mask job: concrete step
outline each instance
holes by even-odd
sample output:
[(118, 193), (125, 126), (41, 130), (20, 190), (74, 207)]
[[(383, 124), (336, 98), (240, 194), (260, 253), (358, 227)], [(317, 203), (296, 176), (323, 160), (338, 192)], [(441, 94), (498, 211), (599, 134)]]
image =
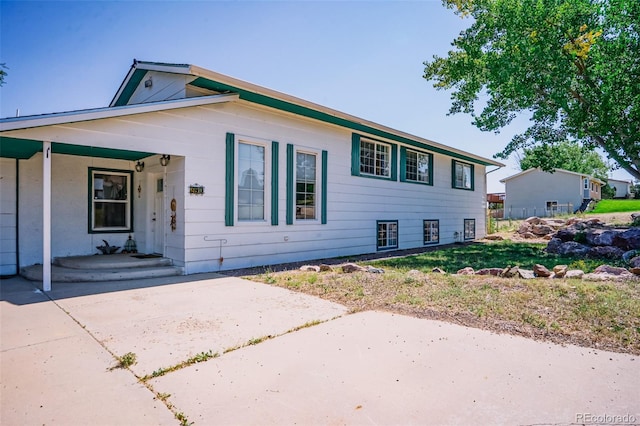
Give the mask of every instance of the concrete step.
[[(52, 282), (93, 282), (116, 281), (141, 279), (182, 275), (182, 269), (178, 267), (170, 266), (135, 267), (107, 269), (103, 268), (89, 269), (82, 269), (62, 267), (57, 265), (52, 265), (51, 278)], [(33, 265), (21, 269), (21, 276), (29, 280), (36, 281), (42, 281), (43, 271), (42, 265)]]
[(135, 254), (114, 254), (110, 255), (74, 256), (54, 258), (53, 264), (61, 267), (75, 269), (120, 269), (143, 268), (166, 266), (172, 266), (172, 261), (170, 259), (155, 255)]

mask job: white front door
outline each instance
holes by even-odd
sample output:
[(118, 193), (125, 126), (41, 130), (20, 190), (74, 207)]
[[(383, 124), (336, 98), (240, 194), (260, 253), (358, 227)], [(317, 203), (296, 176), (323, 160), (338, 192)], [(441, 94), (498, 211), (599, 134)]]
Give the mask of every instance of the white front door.
[(152, 217), (153, 249), (154, 253), (164, 254), (165, 224), (165, 212), (164, 214), (165, 206), (164, 187), (163, 174), (155, 174), (153, 178), (154, 201), (153, 206)]

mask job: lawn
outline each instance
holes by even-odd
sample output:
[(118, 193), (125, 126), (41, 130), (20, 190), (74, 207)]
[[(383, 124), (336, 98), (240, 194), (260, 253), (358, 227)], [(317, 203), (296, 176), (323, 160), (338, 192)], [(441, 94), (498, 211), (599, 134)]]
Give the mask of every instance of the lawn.
[(610, 199), (606, 200), (602, 200), (598, 202), (593, 210), (588, 214), (614, 213), (619, 212), (631, 212), (640, 211), (640, 199)]
[(365, 310), (383, 310), (420, 317), (448, 321), (467, 326), (547, 340), (640, 355), (640, 285), (639, 281), (619, 282), (590, 282), (581, 280), (549, 279), (507, 279), (489, 276), (472, 276), (432, 273), (431, 268), (438, 266), (451, 273), (464, 266), (478, 268), (514, 265), (529, 268), (537, 262), (549, 267), (562, 263), (590, 271), (599, 263), (568, 258), (559, 258), (542, 253), (542, 245), (506, 242), (478, 243), (462, 246), (455, 246), (413, 256), (378, 260), (368, 263), (386, 270), (383, 274), (360, 272), (348, 274), (341, 272), (340, 268), (321, 273), (293, 270), (244, 276), (250, 279), (313, 295), (345, 305), (353, 312)]

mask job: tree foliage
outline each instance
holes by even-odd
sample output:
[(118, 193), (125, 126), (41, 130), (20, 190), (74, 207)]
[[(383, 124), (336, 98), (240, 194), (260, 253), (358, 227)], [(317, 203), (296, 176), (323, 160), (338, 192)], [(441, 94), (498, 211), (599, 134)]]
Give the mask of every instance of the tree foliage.
[(467, 113), (472, 115), (474, 125), (485, 131), (498, 131), (509, 124), (519, 114), (530, 114), (531, 124), (523, 133), (515, 136), (497, 157), (505, 158), (520, 149), (573, 139), (589, 149), (599, 147), (617, 164), (640, 180), (640, 0), (443, 0), (444, 4), (461, 16), (472, 18), (471, 26), (452, 42), (453, 48), (446, 57), (433, 56), (433, 60), (425, 62), (425, 78), (434, 81), (435, 88), (452, 90), (452, 105), (449, 113)]
[(5, 70), (3, 70), (7, 68), (5, 63), (0, 63), (0, 86), (3, 86), (5, 82), (5, 78), (7, 74)]
[(519, 166), (522, 171), (532, 168), (540, 168), (546, 171), (552, 171), (555, 169), (562, 169), (594, 176), (605, 181), (610, 168), (607, 164), (597, 152), (588, 149), (575, 142), (566, 141), (557, 144), (549, 145), (541, 145), (529, 148), (525, 148), (523, 154), (519, 159)]

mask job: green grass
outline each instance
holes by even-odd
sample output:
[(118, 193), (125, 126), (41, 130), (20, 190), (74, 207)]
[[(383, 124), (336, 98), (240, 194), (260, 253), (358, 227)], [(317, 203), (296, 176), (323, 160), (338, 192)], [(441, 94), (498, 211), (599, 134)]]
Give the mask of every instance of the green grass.
[[(493, 243), (476, 243), (468, 245), (455, 246), (421, 254), (399, 258), (384, 259), (372, 262), (375, 266), (385, 268), (393, 268), (405, 271), (415, 269), (424, 272), (429, 272), (436, 267), (440, 268), (450, 273), (454, 273), (462, 268), (470, 266), (477, 270), (485, 268), (503, 268), (507, 266), (517, 266), (523, 269), (532, 269), (535, 264), (541, 264), (550, 269), (555, 265), (564, 264), (576, 269), (581, 269), (585, 272), (591, 272), (598, 266), (602, 264), (601, 260), (580, 259), (572, 257), (565, 257), (544, 253), (545, 244), (523, 243), (517, 243), (507, 240)], [(618, 262), (607, 261), (607, 263), (618, 266)]]
[(599, 201), (594, 209), (588, 214), (614, 213), (621, 212), (631, 212), (640, 211), (640, 199), (623, 199), (619, 200), (614, 199), (610, 200), (603, 200)]

